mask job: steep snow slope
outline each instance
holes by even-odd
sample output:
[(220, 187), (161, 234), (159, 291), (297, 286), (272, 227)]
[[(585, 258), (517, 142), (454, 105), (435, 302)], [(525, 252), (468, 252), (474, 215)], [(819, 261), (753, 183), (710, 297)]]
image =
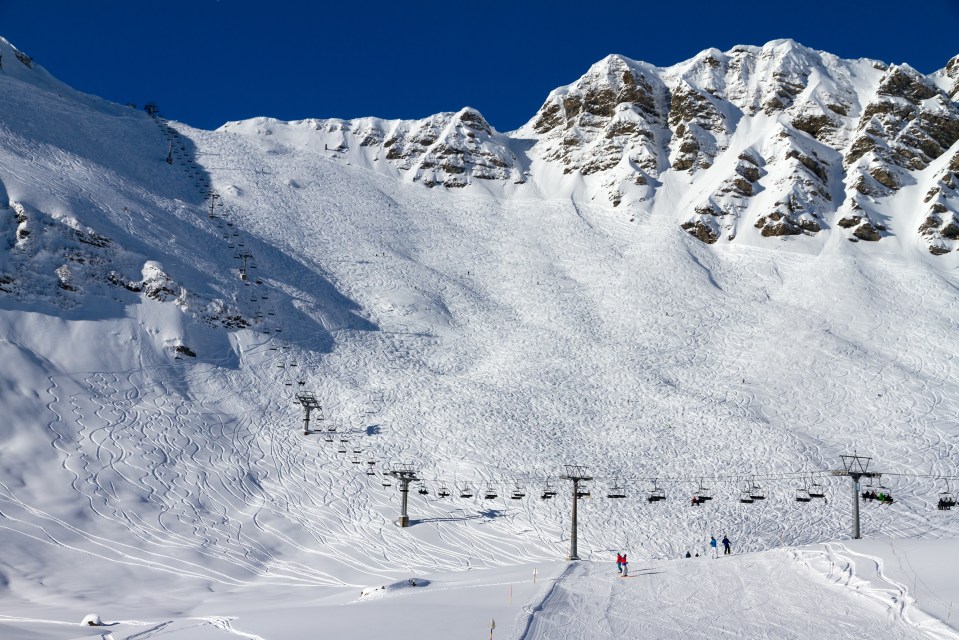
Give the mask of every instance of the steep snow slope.
[[(22, 611), (109, 602), (132, 611), (189, 611), (203, 592), (265, 587), (367, 586), (414, 573), (497, 567), (563, 556), (570, 501), (556, 475), (566, 463), (590, 465), (595, 499), (580, 505), (580, 554), (605, 559), (609, 549), (629, 547), (637, 557), (673, 557), (720, 529), (731, 532), (747, 551), (844, 537), (848, 529), (846, 482), (824, 477), (830, 499), (799, 505), (791, 497), (807, 480), (780, 474), (823, 473), (854, 449), (871, 455), (882, 472), (931, 475), (883, 478), (900, 500), (893, 506), (864, 505), (864, 531), (899, 537), (955, 537), (956, 512), (936, 512), (937, 476), (955, 475), (957, 387), (956, 251), (940, 257), (893, 243), (851, 243), (841, 236), (772, 240), (704, 245), (678, 227), (674, 211), (693, 204), (711, 174), (662, 170), (654, 203), (589, 204), (583, 192), (551, 179), (519, 141), (483, 129), (470, 110), (437, 118), (436, 127), (469, 147), (470, 134), (484, 139), (436, 174), (428, 151), (417, 150), (416, 171), (439, 185), (457, 172), (496, 171), (513, 156), (519, 165), (476, 188), (429, 188), (378, 167), (387, 160), (325, 141), (313, 126), (254, 121), (203, 132), (59, 89), (33, 66), (0, 76), (0, 177), (8, 203), (0, 292), (3, 424), (0, 498), (3, 600)], [(412, 528), (394, 527), (399, 493), (381, 482), (383, 463), (414, 463), (431, 494), (411, 494)], [(315, 392), (337, 437), (302, 436), (296, 391)], [(948, 168), (941, 156), (892, 199), (926, 188)], [(740, 488), (755, 474), (769, 499), (749, 505), (738, 503)], [(711, 486), (716, 500), (696, 510), (687, 501), (702, 482)], [(654, 477), (669, 494), (666, 503), (649, 504), (643, 499)], [(630, 498), (616, 502), (601, 497), (611, 483), (625, 482)], [(466, 483), (479, 495), (469, 499), (435, 497), (443, 485), (457, 494)], [(421, 127), (369, 120), (384, 136)], [(564, 490), (552, 502), (537, 499), (546, 481)], [(724, 142), (733, 148), (749, 130), (741, 127)], [(526, 489), (526, 500), (507, 499), (514, 484)], [(732, 166), (719, 154), (710, 167)], [(488, 485), (499, 497), (481, 499)]]

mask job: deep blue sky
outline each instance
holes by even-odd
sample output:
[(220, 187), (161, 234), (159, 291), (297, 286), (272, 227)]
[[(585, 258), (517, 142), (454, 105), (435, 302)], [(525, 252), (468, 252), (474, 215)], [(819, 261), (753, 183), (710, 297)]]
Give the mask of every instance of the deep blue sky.
[(505, 132), (522, 124), (535, 113), (551, 89), (574, 81), (595, 61), (613, 52), (659, 65), (673, 64), (711, 46), (725, 50), (737, 44), (760, 44), (785, 36), (847, 58), (869, 57), (891, 62), (907, 62), (926, 74), (942, 67), (959, 51), (959, 0), (840, 2), (685, 2), (495, 1), (327, 2), (323, 0), (0, 0), (0, 33), (53, 74), (78, 89), (122, 103), (156, 101), (164, 115), (201, 128), (214, 128), (227, 121), (263, 115), (281, 118), (380, 116), (390, 118), (417, 118), (470, 105), (480, 110), (496, 128)]

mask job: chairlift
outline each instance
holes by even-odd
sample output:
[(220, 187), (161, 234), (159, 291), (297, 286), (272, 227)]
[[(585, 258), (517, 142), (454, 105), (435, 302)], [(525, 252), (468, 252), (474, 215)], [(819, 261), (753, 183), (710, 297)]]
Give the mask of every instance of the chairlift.
[(795, 501), (803, 503), (807, 503), (811, 501), (812, 497), (810, 489), (805, 487), (801, 487), (796, 490), (795, 497)]
[(324, 438), (326, 442), (330, 443), (334, 442), (334, 439), (332, 434), (331, 433), (327, 433)]
[(754, 499), (751, 495), (750, 487), (747, 487), (741, 492), (739, 500), (740, 503), (749, 504), (753, 503)]
[(359, 455), (354, 455), (353, 459), (351, 460), (352, 464), (362, 464), (362, 460), (360, 459)]
[(384, 488), (388, 488), (392, 486), (392, 482), (391, 481), (390, 476), (384, 474), (381, 483)]
[(765, 500), (766, 497), (764, 492), (759, 484), (755, 482), (752, 482), (750, 490), (749, 495), (752, 500)]
[(705, 486), (701, 479), (700, 485), (695, 494), (699, 501), (708, 501), (713, 499), (709, 489)]
[(517, 486), (511, 491), (510, 499), (514, 500), (518, 500), (524, 498), (526, 494), (524, 490), (521, 487)]
[(557, 495), (557, 492), (552, 487), (549, 482), (547, 482), (541, 494), (541, 499), (546, 500), (551, 499)]
[(625, 490), (621, 484), (615, 484), (611, 486), (607, 494), (607, 498), (614, 499), (621, 499), (626, 498), (626, 494)]
[(344, 444), (341, 440), (341, 442), (338, 448), (338, 453), (347, 453), (347, 449), (346, 444)]
[(375, 472), (373, 468), (372, 469), (371, 467), (367, 469), (366, 474), (368, 476), (375, 476)]
[(576, 498), (587, 498), (591, 496), (588, 486), (584, 484), (577, 489), (576, 494)]
[(938, 495), (938, 510), (951, 510), (952, 507), (956, 506), (956, 497), (954, 493), (950, 492), (948, 486), (947, 486), (945, 490)]
[(824, 485), (818, 481), (814, 480), (808, 487), (808, 493), (809, 497), (814, 498), (824, 498), (826, 497)]
[(484, 493), (484, 499), (489, 500), (495, 499), (499, 496), (496, 491), (492, 485), (488, 485)]
[(653, 481), (653, 486), (647, 499), (648, 503), (652, 503), (665, 500), (666, 499), (665, 492), (662, 488), (658, 487), (655, 478)]
[(450, 491), (444, 486), (442, 487), (441, 487), (437, 493), (437, 496), (441, 498), (445, 498), (450, 496)]
[(429, 493), (428, 489), (425, 484), (425, 483), (420, 482), (418, 486), (417, 491), (418, 495), (428, 495)]
[(473, 498), (473, 493), (469, 486), (470, 485), (464, 485), (461, 489), (459, 494), (461, 498)]

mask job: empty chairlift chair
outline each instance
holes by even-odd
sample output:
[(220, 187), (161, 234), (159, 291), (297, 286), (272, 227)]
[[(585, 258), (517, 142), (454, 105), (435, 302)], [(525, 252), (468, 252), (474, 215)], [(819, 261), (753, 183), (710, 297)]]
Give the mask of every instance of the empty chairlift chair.
[(653, 486), (647, 499), (649, 503), (654, 503), (660, 501), (664, 501), (666, 498), (665, 491), (661, 488), (657, 486), (656, 480), (653, 481)]
[(626, 498), (626, 493), (624, 488), (621, 483), (616, 482), (612, 485), (609, 490), (607, 494), (607, 498), (614, 499), (621, 499)]
[(795, 497), (795, 502), (805, 503), (809, 503), (812, 499), (809, 488), (805, 487), (801, 487), (796, 490)]
[(824, 485), (818, 481), (814, 480), (808, 487), (808, 493), (809, 497), (814, 498), (819, 498), (821, 499), (826, 497)]
[(541, 499), (546, 500), (551, 499), (556, 496), (556, 491), (552, 487), (549, 482), (547, 482), (541, 494)]
[(750, 504), (754, 502), (754, 498), (752, 496), (752, 483), (747, 483), (743, 488), (740, 494), (739, 502), (745, 504)]
[(459, 494), (460, 498), (473, 498), (473, 493), (471, 489), (468, 484), (462, 487)]
[(524, 498), (526, 494), (524, 490), (518, 485), (513, 488), (509, 499), (515, 500), (519, 500)]
[(583, 484), (578, 487), (576, 494), (576, 498), (587, 498), (591, 496), (588, 486)]
[(754, 481), (753, 481), (750, 488), (749, 495), (754, 501), (759, 500), (765, 500), (766, 496), (765, 493), (760, 485)]
[(498, 495), (496, 489), (490, 484), (489, 486), (488, 484), (484, 493), (484, 499), (489, 500), (497, 499)]

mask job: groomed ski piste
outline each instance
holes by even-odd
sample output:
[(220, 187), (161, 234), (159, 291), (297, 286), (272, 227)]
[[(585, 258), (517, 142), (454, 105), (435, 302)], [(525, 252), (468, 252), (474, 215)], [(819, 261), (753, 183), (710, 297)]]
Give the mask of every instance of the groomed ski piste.
[[(937, 511), (936, 500), (957, 474), (957, 254), (933, 257), (902, 235), (872, 245), (798, 237), (707, 247), (678, 229), (673, 211), (683, 209), (689, 176), (667, 172), (654, 208), (624, 211), (548, 195), (555, 187), (535, 180), (498, 191), (486, 183), (448, 191), (410, 183), (301, 129), (261, 119), (205, 132), (77, 93), (35, 66), (19, 68), (5, 40), (0, 85), (0, 204), (6, 205), (0, 303), (0, 399), (0, 637), (35, 640), (87, 638), (125, 639), (462, 638), (498, 638), (953, 638), (959, 636), (959, 510)], [(853, 452), (870, 458), (894, 504), (862, 503), (862, 541), (851, 541), (851, 481), (830, 475)], [(566, 464), (584, 465), (595, 479), (579, 505), (577, 562), (567, 563), (572, 489), (560, 476)], [(409, 493), (410, 528), (398, 528), (398, 485), (384, 472), (397, 463), (414, 466), (429, 494)], [(304, 435), (297, 392), (312, 392), (321, 404), (310, 435)], [(732, 539), (734, 555), (707, 559), (709, 535)], [(796, 491), (822, 482), (827, 497), (798, 504)], [(740, 503), (744, 482), (761, 484), (766, 499)], [(703, 484), (714, 499), (694, 508), (688, 502)], [(615, 553), (630, 556), (629, 577), (616, 574)], [(668, 499), (648, 503), (653, 478)], [(546, 483), (558, 490), (555, 499), (539, 499)], [(618, 483), (626, 499), (604, 497)], [(80, 624), (92, 612), (102, 625)]]

